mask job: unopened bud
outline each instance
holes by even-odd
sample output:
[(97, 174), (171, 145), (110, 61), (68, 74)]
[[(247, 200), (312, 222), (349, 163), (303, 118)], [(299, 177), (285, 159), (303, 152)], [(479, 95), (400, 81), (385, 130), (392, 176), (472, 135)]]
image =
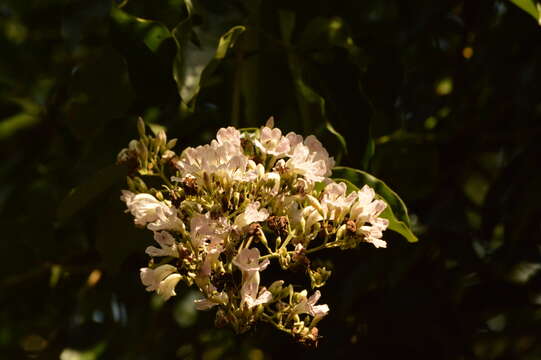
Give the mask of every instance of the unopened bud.
[(131, 140), (128, 145), (128, 148), (129, 150), (137, 152), (137, 144), (140, 142), (137, 140)]
[(160, 149), (166, 146), (167, 138), (167, 137), (164, 130), (163, 129), (159, 131), (158, 132), (156, 136), (157, 143), (156, 146), (159, 150)]
[(263, 178), (265, 174), (265, 169), (263, 165), (261, 164), (257, 164), (256, 168), (258, 177), (261, 178)]
[(138, 141), (135, 145), (135, 149), (138, 156), (141, 160), (146, 161), (146, 160), (148, 157), (148, 152), (147, 148), (143, 143), (139, 142)]
[(307, 194), (306, 197), (311, 206), (313, 206), (323, 217), (324, 215), (323, 208), (322, 208), (320, 203), (314, 196)]
[(133, 180), (134, 182), (134, 184), (137, 190), (137, 192), (148, 192), (148, 188), (144, 181), (139, 177), (135, 177)]
[(135, 192), (136, 190), (136, 186), (133, 180), (128, 176), (127, 178), (126, 176), (126, 182), (127, 180), (128, 187), (130, 191)]
[(318, 288), (324, 286), (331, 274), (331, 271), (326, 269), (325, 267), (321, 267), (315, 270), (315, 271), (310, 269), (308, 270), (312, 288)]
[(238, 192), (234, 192), (233, 197), (233, 202), (234, 208), (238, 208), (239, 207), (240, 199), (240, 193)]
[(338, 229), (336, 233), (336, 240), (340, 240), (343, 239), (345, 234), (347, 230), (347, 228), (346, 224), (342, 224)]
[(145, 137), (145, 124), (143, 119), (141, 118), (143, 117), (139, 117), (137, 121), (137, 127), (139, 134), (141, 137)]
[(278, 280), (274, 282), (273, 282), (268, 289), (273, 295), (273, 297), (277, 297), (282, 291), (282, 286), (284, 283), (284, 281), (282, 280)]
[(263, 304), (259, 304), (256, 309), (255, 314), (256, 317), (258, 317), (263, 313), (264, 309), (264, 308)]
[(170, 149), (174, 148), (177, 142), (177, 140), (178, 139), (174, 138), (172, 139), (168, 142), (167, 143), (166, 145), (167, 149), (172, 150)]

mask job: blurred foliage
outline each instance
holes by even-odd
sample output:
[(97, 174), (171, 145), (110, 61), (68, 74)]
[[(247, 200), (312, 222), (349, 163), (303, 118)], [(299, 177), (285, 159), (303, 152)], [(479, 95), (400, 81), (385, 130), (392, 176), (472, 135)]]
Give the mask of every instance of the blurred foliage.
[[(3, 235), (0, 244), (0, 358), (5, 359), (216, 359), (349, 358), (353, 352), (360, 358), (475, 359), (541, 358), (541, 190), (541, 141), (541, 83), (539, 9), (535, 2), (520, 0), (411, 0), (319, 1), (221, 0), (48, 0), (4, 0), (0, 5), (0, 207)], [(113, 166), (117, 152), (136, 136), (136, 118), (141, 115), (155, 129), (166, 128), (182, 147), (204, 143), (222, 126), (258, 127), (272, 114), (280, 128), (318, 136), (341, 164), (370, 171), (396, 191), (408, 203), (409, 214), (395, 214), (398, 220), (410, 222), (420, 242), (411, 243), (388, 231), (389, 249), (379, 251), (367, 245), (349, 253), (333, 252), (332, 276), (322, 298), (333, 310), (320, 326), (323, 338), (318, 349), (303, 349), (265, 326), (238, 338), (229, 329), (215, 329), (211, 313), (195, 312), (191, 304), (195, 294), (186, 290), (165, 304), (146, 293), (138, 278), (138, 269), (146, 264), (144, 249), (152, 240), (132, 225), (118, 197), (127, 170)]]

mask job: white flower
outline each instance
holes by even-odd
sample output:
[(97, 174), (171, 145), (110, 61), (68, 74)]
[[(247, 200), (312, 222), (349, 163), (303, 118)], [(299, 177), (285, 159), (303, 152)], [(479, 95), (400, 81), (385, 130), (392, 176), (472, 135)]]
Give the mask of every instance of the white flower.
[(160, 282), (160, 286), (158, 287), (157, 294), (161, 296), (164, 300), (168, 300), (171, 296), (176, 296), (176, 292), (174, 290), (181, 278), (181, 274), (171, 274), (165, 279)]
[(280, 129), (276, 128), (272, 129), (271, 127), (266, 126), (261, 128), (259, 140), (255, 140), (255, 144), (262, 152), (267, 154), (272, 155), (278, 158), (286, 156), (290, 150), (290, 146), (289, 141), (286, 137), (282, 136), (282, 133)]
[(218, 260), (219, 256), (224, 250), (222, 243), (222, 239), (217, 237), (213, 237), (210, 243), (206, 245), (205, 249), (206, 255), (200, 271), (200, 275), (204, 277), (208, 277), (211, 273), (212, 267)]
[(256, 201), (249, 204), (246, 208), (244, 212), (240, 214), (235, 218), (234, 224), (239, 230), (250, 224), (255, 222), (259, 222), (264, 221), (268, 218), (269, 214), (268, 210), (264, 208), (259, 211), (260, 203)]
[(273, 195), (277, 195), (279, 191), (281, 178), (279, 174), (275, 172), (269, 172), (264, 174), (262, 177), (262, 181), (269, 187), (270, 187), (270, 193)]
[(315, 305), (321, 296), (320, 290), (316, 290), (313, 295), (309, 298), (307, 298), (307, 292), (308, 291), (304, 290), (299, 293), (300, 299), (299, 303), (291, 310), (295, 314), (308, 314), (316, 318), (321, 318), (327, 315), (329, 311), (329, 307), (325, 304), (321, 305)]
[(386, 248), (387, 246), (386, 242), (380, 238), (383, 236), (383, 231), (387, 228), (388, 224), (388, 220), (383, 218), (378, 218), (370, 225), (364, 225), (357, 229), (357, 234), (362, 234), (364, 237), (364, 241), (368, 242), (372, 244), (377, 248)]
[(176, 271), (177, 271), (176, 267), (166, 264), (153, 269), (147, 268), (140, 268), (140, 275), (142, 283), (146, 286), (146, 291), (155, 291), (166, 300), (172, 296), (176, 295), (174, 289), (181, 277)]
[(176, 267), (168, 264), (159, 266), (155, 269), (147, 268), (140, 268), (140, 277), (142, 282), (146, 287), (146, 291), (155, 291), (159, 287), (159, 283), (169, 275), (177, 271)]
[(173, 231), (184, 232), (185, 226), (181, 219), (178, 218), (177, 214), (177, 210), (173, 207), (164, 206), (156, 209), (156, 220), (148, 224), (147, 227), (150, 230), (155, 231), (159, 231), (164, 230)]
[(227, 219), (224, 218), (212, 219), (209, 212), (205, 214), (197, 214), (192, 217), (190, 225), (190, 239), (195, 248), (202, 249), (204, 254), (204, 260), (201, 266), (199, 274), (201, 278), (207, 278), (210, 276), (213, 265), (218, 261), (219, 256), (224, 250), (223, 244), (230, 231), (230, 227), (227, 223)]
[(193, 245), (197, 248), (204, 246), (209, 242), (221, 243), (229, 233), (229, 228), (226, 218), (212, 219), (209, 212), (205, 214), (194, 214), (191, 219), (190, 224), (190, 238)]
[(326, 186), (323, 192), (321, 203), (324, 217), (329, 220), (333, 220), (339, 223), (343, 220), (345, 216), (349, 211), (353, 203), (357, 198), (357, 194), (353, 192), (346, 196), (347, 187), (345, 183), (336, 183), (332, 182)]
[(302, 144), (298, 144), (294, 149), (292, 154), (285, 164), (286, 168), (293, 173), (303, 176), (307, 180), (311, 182), (318, 182), (323, 180), (327, 170), (325, 162), (322, 160), (315, 160), (315, 154), (310, 152), (309, 148)]
[(205, 172), (209, 175), (213, 175), (219, 179), (226, 181), (253, 181), (257, 176), (254, 169), (249, 168), (250, 162), (248, 158), (243, 152), (240, 142), (240, 132), (234, 128), (230, 127), (226, 129), (220, 129), (217, 134), (217, 140), (213, 140), (210, 144), (193, 148), (187, 148), (182, 154), (176, 163), (181, 172), (181, 178), (188, 176), (193, 176), (201, 182)]
[(310, 134), (304, 141), (304, 145), (308, 147), (310, 151), (313, 156), (313, 160), (316, 161), (322, 160), (325, 164), (326, 170), (324, 176), (328, 177), (331, 176), (332, 171), (331, 171), (335, 164), (334, 158), (329, 156), (327, 151), (316, 137)]
[(208, 298), (198, 299), (194, 300), (195, 308), (198, 310), (207, 310), (217, 305), (226, 305), (229, 301), (227, 293), (223, 292), (217, 292), (214, 286), (210, 285), (210, 295)]
[(218, 143), (222, 145), (226, 143), (229, 143), (239, 149), (241, 148), (241, 135), (239, 131), (235, 128), (233, 127), (229, 127), (227, 128), (223, 128), (219, 129), (216, 136), (217, 140)]
[(357, 195), (357, 201), (353, 205), (350, 212), (350, 218), (355, 220), (358, 223), (369, 222), (373, 222), (385, 209), (387, 205), (384, 201), (380, 200), (375, 200), (375, 193), (373, 189), (367, 185), (364, 185), (362, 189), (356, 193)]
[(302, 216), (305, 220), (305, 232), (309, 234), (312, 230), (312, 228), (315, 224), (324, 219), (319, 212), (315, 208), (311, 206), (306, 206), (302, 211)]
[(361, 190), (355, 193), (357, 198), (350, 210), (350, 218), (356, 223), (356, 233), (364, 237), (364, 241), (371, 243), (376, 247), (386, 247), (386, 242), (381, 239), (383, 231), (387, 228), (389, 223), (387, 219), (378, 217), (385, 209), (387, 205), (383, 200), (375, 199), (375, 193), (373, 189), (366, 184)]
[(261, 263), (259, 262), (260, 254), (259, 250), (256, 248), (249, 249), (245, 248), (240, 250), (237, 256), (233, 260), (233, 262), (242, 272), (260, 271), (264, 270), (270, 263), (268, 259), (264, 259)]
[(293, 132), (291, 132), (286, 135), (290, 147), (288, 155), (290, 157), (285, 166), (294, 173), (301, 175), (311, 182), (318, 182), (331, 175), (331, 170), (335, 163), (334, 159), (330, 157), (326, 150), (315, 136), (311, 135), (303, 140), (302, 136), (298, 135)]
[(152, 195), (145, 193), (135, 194), (126, 190), (122, 190), (121, 200), (127, 203), (128, 210), (134, 217), (135, 224), (144, 226), (148, 223), (156, 221), (158, 218), (158, 211), (161, 210), (168, 214), (170, 210), (168, 205), (158, 200)]
[(259, 289), (260, 277), (259, 271), (264, 270), (269, 264), (269, 260), (266, 259), (259, 263), (260, 253), (257, 248), (250, 249), (244, 248), (239, 253), (233, 260), (233, 262), (242, 272), (241, 305), (242, 306), (245, 304), (249, 308), (272, 301), (272, 294), (264, 288)]
[(303, 137), (293, 132), (291, 132), (287, 134), (286, 137), (289, 142), (290, 146), (290, 153), (287, 155), (292, 155), (294, 150), (298, 144), (302, 144), (303, 142)]
[(174, 237), (166, 231), (162, 231), (160, 232), (155, 232), (154, 237), (155, 241), (161, 246), (159, 248), (152, 246), (147, 247), (145, 252), (149, 255), (154, 257), (169, 256), (174, 257), (178, 257), (178, 251)]

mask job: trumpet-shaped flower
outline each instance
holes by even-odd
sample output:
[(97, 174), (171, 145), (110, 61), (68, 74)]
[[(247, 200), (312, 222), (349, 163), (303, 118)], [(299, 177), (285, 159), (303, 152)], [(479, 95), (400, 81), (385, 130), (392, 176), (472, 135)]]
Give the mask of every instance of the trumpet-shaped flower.
[(165, 256), (178, 257), (178, 251), (174, 237), (166, 231), (154, 232), (154, 238), (156, 242), (160, 245), (160, 249), (154, 246), (150, 246), (146, 248), (145, 252), (149, 255), (155, 257), (161, 257)]
[(272, 155), (278, 158), (286, 156), (290, 150), (290, 145), (289, 141), (286, 137), (282, 136), (281, 130), (277, 128), (273, 128), (265, 126), (261, 128), (259, 140), (256, 140), (255, 145), (263, 152), (267, 154)]
[(360, 191), (356, 192), (357, 196), (357, 199), (352, 206), (349, 214), (351, 219), (355, 222), (356, 228), (356, 233), (359, 235), (364, 236), (364, 240), (372, 244), (377, 247), (386, 247), (386, 242), (381, 239), (382, 233), (387, 227), (389, 223), (387, 219), (377, 217), (385, 210), (387, 205), (384, 201), (375, 199), (375, 193), (373, 189), (366, 184)]
[(259, 211), (260, 203), (257, 201), (249, 204), (246, 208), (244, 212), (240, 214), (235, 218), (234, 225), (239, 229), (241, 229), (252, 223), (257, 222), (265, 221), (268, 217), (269, 213), (267, 209), (263, 208)]
[(307, 291), (303, 290), (299, 295), (300, 299), (299, 303), (293, 308), (292, 313), (297, 314), (308, 314), (312, 316), (317, 319), (325, 316), (329, 313), (329, 308), (327, 304), (319, 305), (315, 305), (321, 296), (320, 290), (316, 290), (311, 297), (307, 298)]
[(333, 183), (328, 184), (324, 189), (321, 202), (321, 206), (323, 210), (323, 214), (326, 219), (334, 221), (340, 223), (348, 213), (353, 203), (357, 197), (357, 194), (353, 192), (346, 196), (347, 187), (345, 183)]
[(260, 277), (259, 272), (265, 269), (269, 263), (268, 258), (260, 262), (260, 251), (256, 248), (249, 249), (244, 247), (233, 260), (233, 262), (242, 272), (241, 305), (242, 306), (245, 304), (249, 308), (268, 302), (272, 300), (272, 294), (264, 288), (259, 289)]
[(171, 211), (168, 205), (156, 199), (153, 195), (145, 193), (135, 194), (126, 190), (122, 190), (121, 200), (125, 202), (128, 208), (128, 210), (134, 217), (135, 224), (143, 226), (154, 221), (158, 220), (158, 212), (162, 211), (167, 214)]
[(140, 274), (141, 280), (147, 291), (155, 291), (166, 300), (172, 296), (176, 295), (174, 289), (176, 285), (181, 278), (180, 274), (177, 273), (177, 268), (169, 264), (165, 264), (154, 269), (146, 268), (140, 268)]

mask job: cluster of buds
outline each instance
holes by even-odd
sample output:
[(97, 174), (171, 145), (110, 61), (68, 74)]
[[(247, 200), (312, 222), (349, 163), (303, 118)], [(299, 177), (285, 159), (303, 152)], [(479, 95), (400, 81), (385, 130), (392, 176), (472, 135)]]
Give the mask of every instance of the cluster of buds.
[[(389, 220), (379, 217), (387, 203), (376, 198), (373, 189), (365, 185), (361, 190), (349, 192), (345, 183), (337, 183), (330, 178), (334, 160), (314, 136), (302, 137), (292, 132), (285, 135), (273, 124), (272, 117), (263, 128), (240, 131), (232, 127), (220, 129), (211, 144), (185, 149), (179, 156), (173, 150), (176, 140), (168, 141), (163, 130), (154, 137), (146, 134), (143, 121), (139, 120), (140, 139), (132, 141), (118, 156), (118, 161), (131, 167), (127, 190), (123, 190), (121, 198), (134, 218), (134, 223), (153, 232), (156, 246), (149, 246), (145, 251), (151, 258), (148, 266), (140, 269), (140, 277), (147, 291), (154, 291), (166, 300), (175, 295), (175, 288), (181, 282), (198, 287), (202, 296), (193, 305), (199, 310), (216, 309), (216, 322), (218, 326), (228, 325), (241, 334), (259, 321), (266, 322), (308, 344), (316, 344), (319, 337), (317, 323), (330, 312), (326, 304), (316, 305), (321, 295), (320, 290), (332, 273), (323, 267), (313, 267), (309, 257), (317, 251), (330, 248), (351, 249), (363, 241), (378, 247), (387, 247), (381, 238)], [(299, 285), (285, 284), (283, 277), (267, 279), (275, 275), (303, 271), (311, 290), (299, 290)]]

